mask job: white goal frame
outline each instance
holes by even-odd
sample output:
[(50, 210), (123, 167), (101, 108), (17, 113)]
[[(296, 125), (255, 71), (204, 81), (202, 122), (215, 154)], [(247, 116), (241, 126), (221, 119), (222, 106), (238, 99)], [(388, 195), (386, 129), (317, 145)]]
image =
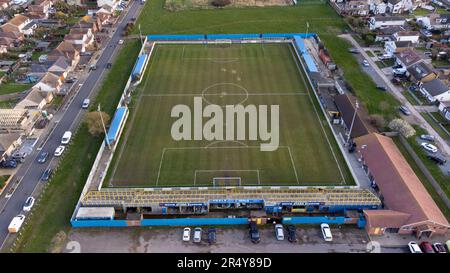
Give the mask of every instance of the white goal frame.
[[(237, 186), (241, 186), (241, 177), (213, 177), (213, 186), (216, 187)], [(235, 185), (215, 185), (220, 181), (226, 181), (228, 180), (236, 180), (237, 182), (237, 184)]]

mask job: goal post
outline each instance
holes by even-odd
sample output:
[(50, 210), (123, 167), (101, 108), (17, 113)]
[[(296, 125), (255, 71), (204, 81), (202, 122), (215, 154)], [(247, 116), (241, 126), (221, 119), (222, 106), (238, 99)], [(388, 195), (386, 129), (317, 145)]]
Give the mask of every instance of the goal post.
[(214, 177), (213, 180), (213, 186), (215, 187), (219, 187), (236, 186), (241, 186), (241, 177)]

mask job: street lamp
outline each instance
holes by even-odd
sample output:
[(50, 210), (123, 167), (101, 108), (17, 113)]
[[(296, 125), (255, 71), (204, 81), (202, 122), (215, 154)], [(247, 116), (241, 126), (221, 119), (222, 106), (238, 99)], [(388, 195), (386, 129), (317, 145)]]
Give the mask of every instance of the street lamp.
[(355, 109), (354, 113), (350, 127), (349, 132), (348, 134), (346, 143), (348, 144), (351, 136), (351, 134), (353, 127), (357, 112), (358, 108), (359, 110), (359, 104), (357, 100), (355, 103)]

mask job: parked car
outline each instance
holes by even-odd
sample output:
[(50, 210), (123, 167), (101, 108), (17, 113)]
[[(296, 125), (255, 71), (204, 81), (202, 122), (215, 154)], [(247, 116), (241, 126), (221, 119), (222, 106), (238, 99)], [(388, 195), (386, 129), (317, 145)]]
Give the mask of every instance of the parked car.
[(208, 243), (210, 244), (214, 244), (216, 241), (216, 229), (214, 228), (209, 228), (208, 231)]
[(443, 244), (442, 244), (438, 242), (437, 242), (433, 244), (433, 248), (436, 253), (445, 253), (447, 252)]
[(427, 155), (428, 158), (437, 164), (442, 165), (443, 165), (447, 162), (446, 160), (436, 156), (431, 155)]
[(97, 66), (93, 64), (93, 66), (92, 64), (89, 68), (89, 72), (93, 70), (96, 70), (97, 68)]
[(86, 109), (88, 108), (90, 103), (90, 99), (86, 98), (87, 99), (84, 99), (81, 107), (83, 108), (81, 109)]
[(65, 146), (64, 146), (60, 145), (62, 146), (58, 146), (55, 151), (54, 154), (54, 156), (58, 157), (61, 156), (65, 149)]
[(416, 242), (412, 241), (408, 243), (408, 246), (411, 253), (422, 253), (422, 251), (418, 244)]
[(397, 68), (393, 69), (393, 73), (396, 75), (401, 75), (406, 74), (407, 71), (406, 68), (402, 67), (401, 68)]
[(70, 131), (66, 131), (63, 136), (61, 142), (62, 145), (65, 145), (69, 143), (71, 138), (72, 134)]
[(365, 67), (369, 67), (370, 66), (368, 61), (367, 60), (363, 60), (362, 65)]
[(296, 235), (296, 227), (293, 225), (288, 225), (286, 229), (287, 229), (288, 237), (288, 241), (292, 243), (298, 241)]
[(1, 167), (4, 168), (16, 168), (17, 166), (17, 162), (15, 160), (11, 159), (7, 159), (3, 161), (0, 164)]
[(187, 228), (184, 228), (183, 233), (182, 240), (186, 242), (190, 241), (190, 237), (191, 229), (189, 227), (185, 227)]
[(26, 211), (30, 211), (34, 204), (35, 200), (32, 196), (31, 196), (27, 198), (23, 207), (23, 210)]
[(420, 134), (420, 139), (428, 141), (433, 142), (435, 141), (435, 137), (431, 135), (422, 134), (421, 136)]
[(392, 83), (396, 85), (400, 85), (402, 82), (400, 78), (396, 77), (394, 77), (391, 81)]
[(41, 177), (41, 181), (48, 181), (50, 178), (53, 172), (54, 171), (50, 168), (46, 169), (43, 173)]
[(438, 151), (437, 147), (431, 144), (423, 142), (423, 143), (420, 144), (422, 148), (423, 148), (427, 151), (432, 153), (436, 153)]
[(445, 244), (445, 247), (450, 254), (450, 240), (447, 240)]
[(423, 253), (435, 253), (431, 244), (431, 243), (425, 241), (421, 243), (419, 244), (421, 245), (419, 245)]
[(255, 222), (251, 221), (249, 225), (249, 233), (251, 241), (251, 242), (256, 244), (260, 242), (260, 235), (257, 226)]
[(348, 52), (355, 54), (358, 54), (359, 53), (358, 49), (354, 48), (350, 48), (349, 47)]
[(17, 215), (17, 216), (13, 218), (8, 227), (8, 231), (11, 233), (17, 233), (22, 225), (25, 219), (25, 215), (24, 215), (20, 214), (22, 215)]
[(279, 241), (283, 241), (284, 239), (284, 234), (283, 225), (281, 224), (276, 224), (275, 227), (275, 235), (277, 240)]
[(323, 237), (325, 241), (329, 242), (333, 240), (331, 230), (328, 224), (324, 223), (321, 224), (321, 229)]
[(113, 66), (112, 65), (111, 63), (107, 63), (105, 67), (108, 69), (109, 69)]
[(380, 58), (378, 59), (383, 60), (387, 60), (393, 58), (393, 56), (389, 54), (384, 54), (378, 57)]
[(383, 86), (377, 86), (376, 88), (382, 91), (387, 91), (387, 88)]
[(407, 115), (411, 115), (411, 113), (409, 109), (405, 106), (400, 106), (399, 109), (403, 114), (409, 116)]
[(47, 152), (41, 152), (38, 157), (37, 160), (38, 163), (45, 163), (48, 157), (49, 153)]
[(194, 235), (193, 239), (194, 243), (200, 243), (202, 238), (202, 228), (198, 227), (197, 226), (194, 230)]
[(119, 45), (122, 45), (124, 42), (124, 40), (120, 39), (118, 42)]
[(409, 87), (409, 91), (413, 92), (418, 90), (418, 87), (414, 85), (412, 85)]

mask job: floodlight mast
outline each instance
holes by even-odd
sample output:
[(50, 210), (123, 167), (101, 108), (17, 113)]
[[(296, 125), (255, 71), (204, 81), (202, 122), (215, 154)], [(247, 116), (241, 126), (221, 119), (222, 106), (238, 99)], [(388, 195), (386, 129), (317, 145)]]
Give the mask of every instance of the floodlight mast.
[(111, 150), (111, 148), (108, 137), (106, 129), (103, 118), (101, 111), (101, 107), (99, 103), (98, 105), (97, 110), (100, 116), (101, 120), (105, 135), (105, 140), (107, 144), (109, 149)]
[(357, 112), (358, 108), (359, 108), (359, 104), (357, 100), (355, 103), (355, 109), (351, 124), (347, 138), (346, 144), (348, 144), (350, 139), (351, 134), (353, 127)]

